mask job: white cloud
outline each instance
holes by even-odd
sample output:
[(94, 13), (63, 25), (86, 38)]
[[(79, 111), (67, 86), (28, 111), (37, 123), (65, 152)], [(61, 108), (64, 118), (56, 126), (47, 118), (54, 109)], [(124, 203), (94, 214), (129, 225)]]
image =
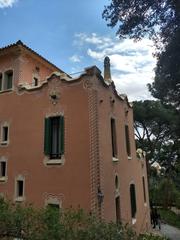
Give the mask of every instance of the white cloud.
[(114, 82), (117, 88), (120, 93), (126, 93), (130, 100), (141, 99), (150, 99), (151, 96), (147, 88), (147, 83), (153, 82), (154, 72), (153, 70), (155, 66), (156, 60), (152, 54), (155, 50), (152, 41), (145, 39), (141, 40), (143, 41), (135, 42), (130, 39), (122, 40), (105, 36), (100, 36), (95, 33), (90, 34), (80, 33), (75, 35), (75, 43), (85, 49), (87, 55), (95, 61), (95, 64), (103, 66), (104, 57), (108, 55), (110, 57), (112, 76)]
[(11, 7), (19, 0), (0, 0), (0, 8), (4, 8)]
[(82, 57), (75, 54), (76, 55), (74, 55), (69, 58), (71, 60), (69, 61), (76, 62), (81, 62), (81, 59)]

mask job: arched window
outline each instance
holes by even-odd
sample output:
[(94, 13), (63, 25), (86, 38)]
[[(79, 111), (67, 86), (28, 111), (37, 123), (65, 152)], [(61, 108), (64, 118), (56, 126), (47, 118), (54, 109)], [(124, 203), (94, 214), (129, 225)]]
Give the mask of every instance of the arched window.
[(130, 194), (131, 208), (131, 217), (134, 218), (135, 218), (136, 213), (137, 209), (136, 204), (136, 195), (135, 188), (135, 184), (130, 184)]

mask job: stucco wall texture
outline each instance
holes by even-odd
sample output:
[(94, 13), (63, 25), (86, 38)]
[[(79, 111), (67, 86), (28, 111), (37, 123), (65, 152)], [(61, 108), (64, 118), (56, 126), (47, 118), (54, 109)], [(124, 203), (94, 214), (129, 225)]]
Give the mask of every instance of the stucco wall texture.
[[(76, 79), (65, 80), (57, 74), (52, 74), (56, 69), (52, 66), (43, 62), (40, 58), (35, 58), (33, 54), (22, 51), (17, 53), (17, 50), (12, 51), (7, 50), (4, 54), (0, 54), (0, 74), (7, 69), (13, 70), (13, 90), (0, 92), (0, 126), (5, 122), (9, 125), (9, 140), (7, 145), (0, 145), (0, 157), (7, 160), (7, 178), (5, 182), (0, 181), (0, 193), (6, 198), (15, 201), (15, 181), (18, 176), (24, 176), (24, 197), (23, 202), (33, 203), (36, 207), (42, 207), (52, 200), (56, 200), (63, 209), (70, 206), (84, 208), (87, 212), (94, 211), (100, 217), (109, 221), (116, 221), (116, 205), (115, 200), (119, 195), (120, 203), (120, 213), (121, 221), (131, 224), (137, 232), (143, 232), (149, 230), (150, 226), (148, 189), (145, 159), (137, 159), (133, 125), (133, 110), (126, 99), (120, 98), (117, 94), (113, 84), (106, 85), (97, 67), (88, 68), (81, 76)], [(56, 165), (47, 164), (44, 152), (44, 121), (45, 117), (63, 115), (65, 122), (65, 151), (62, 162)], [(116, 125), (117, 149), (117, 159), (112, 159), (111, 126), (111, 118), (115, 119)], [(131, 182), (135, 184), (137, 210), (135, 220), (131, 218), (130, 187)], [(127, 157), (124, 125), (129, 125), (131, 153), (131, 158)], [(36, 87), (25, 88), (32, 83), (34, 74), (36, 74), (37, 66), (40, 84)], [(143, 175), (145, 179), (146, 199), (145, 204), (142, 179)], [(102, 203), (98, 202), (98, 187), (103, 195)], [(52, 91), (59, 97), (55, 100), (50, 97)], [(118, 186), (114, 185), (116, 176), (118, 177)]]

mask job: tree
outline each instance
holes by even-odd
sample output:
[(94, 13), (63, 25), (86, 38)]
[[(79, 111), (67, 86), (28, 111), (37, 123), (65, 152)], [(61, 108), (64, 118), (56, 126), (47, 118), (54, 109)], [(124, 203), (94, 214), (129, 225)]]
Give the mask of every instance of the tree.
[(134, 121), (135, 133), (137, 148), (141, 148), (148, 153), (146, 157), (150, 164), (156, 162), (160, 163), (160, 165), (165, 167), (167, 173), (169, 174), (174, 167), (180, 156), (179, 147), (179, 143), (178, 138), (176, 135), (176, 127), (177, 119), (176, 110), (170, 106), (166, 107), (159, 101), (144, 100), (146, 101), (136, 101), (133, 103), (134, 107)]
[[(156, 73), (155, 81), (149, 88), (153, 96), (159, 99), (165, 103), (171, 104), (180, 110), (180, 36), (180, 1), (178, 0), (112, 0), (110, 5), (106, 6), (103, 12), (103, 18), (108, 22), (108, 26), (113, 27), (118, 26), (117, 35), (121, 38), (129, 37), (138, 40), (147, 37), (154, 40), (157, 48), (156, 55), (158, 61), (155, 73)], [(180, 135), (180, 127), (179, 129), (179, 137)], [(179, 113), (179, 120), (180, 118), (180, 111)]]
[(117, 35), (120, 37), (128, 37), (136, 39), (140, 39), (147, 36), (154, 39), (157, 42), (161, 41), (161, 43), (168, 43), (171, 39), (175, 32), (179, 29), (180, 25), (180, 0), (118, 0), (112, 0), (109, 6), (105, 6), (103, 13), (103, 18), (108, 22), (108, 26), (113, 27), (118, 26)]
[(180, 31), (178, 31), (167, 46), (166, 46), (164, 51), (158, 56), (158, 60), (157, 65), (155, 71), (155, 79), (153, 83), (149, 85), (149, 89), (154, 97), (162, 100), (162, 102), (166, 104), (170, 104), (174, 106), (178, 109), (180, 109)]

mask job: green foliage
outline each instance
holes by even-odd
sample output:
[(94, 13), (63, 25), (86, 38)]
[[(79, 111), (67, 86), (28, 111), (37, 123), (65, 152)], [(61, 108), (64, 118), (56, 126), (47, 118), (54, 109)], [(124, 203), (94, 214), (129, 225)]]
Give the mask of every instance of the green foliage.
[[(118, 26), (117, 35), (121, 38), (125, 38), (129, 37), (138, 40), (147, 37), (154, 40), (156, 47), (156, 56), (158, 59), (157, 66), (155, 71), (156, 75), (153, 84), (149, 84), (149, 89), (154, 97), (159, 99), (165, 103), (175, 106), (178, 111), (180, 108), (180, 35), (180, 0), (139, 0), (135, 1), (127, 0), (111, 0), (110, 4), (106, 6), (103, 12), (103, 18), (108, 22), (108, 26), (113, 27)], [(180, 135), (180, 127), (178, 130)], [(179, 121), (179, 127), (180, 125), (180, 119)]]
[(180, 53), (179, 55), (180, 49), (180, 29), (179, 29), (169, 43), (165, 48), (163, 52), (159, 55), (157, 65), (155, 71), (155, 79), (153, 83), (154, 84), (149, 84), (149, 89), (154, 97), (160, 99), (165, 103), (172, 104), (172, 105), (177, 107), (178, 109), (180, 106)]
[(43, 209), (36, 209), (31, 206), (23, 206), (20, 204), (12, 204), (11, 202), (7, 202), (0, 198), (0, 239), (12, 239), (14, 238), (32, 240), (56, 240), (60, 239), (67, 240), (97, 240), (101, 239), (108, 240), (125, 240), (129, 239), (136, 240), (136, 234), (129, 228), (125, 226), (119, 225), (112, 222), (108, 223), (98, 220), (95, 216), (87, 214), (81, 209), (76, 210), (72, 209), (61, 210), (50, 207)]
[(168, 224), (169, 224), (180, 229), (180, 215), (179, 215), (168, 209), (159, 209), (160, 215), (161, 215), (161, 219)]
[(177, 29), (177, 26), (180, 26), (180, 4), (178, 0), (143, 0), (132, 1), (130, 0), (111, 0), (111, 3), (105, 7), (103, 14), (103, 18), (108, 22), (108, 26), (113, 27), (118, 26), (117, 36), (122, 37), (129, 37), (133, 38), (138, 39), (148, 36), (149, 38), (153, 38), (157, 41), (161, 40), (163, 42), (169, 42), (174, 33)]
[(179, 143), (177, 133), (177, 127), (178, 119), (175, 108), (165, 106), (159, 101), (146, 100), (144, 101), (137, 101), (133, 102), (134, 108), (134, 123), (137, 148), (140, 148), (146, 151), (146, 156), (147, 160), (151, 163), (156, 162), (160, 163), (161, 166), (165, 167), (166, 171), (169, 175), (172, 170), (174, 168), (180, 157)]
[(151, 234), (141, 234), (138, 238), (138, 240), (167, 240), (167, 238), (165, 237), (160, 236)]
[(172, 206), (177, 206), (175, 207), (179, 208), (180, 194), (180, 193), (177, 189), (174, 183), (171, 179), (162, 177), (163, 176), (157, 176), (155, 177), (151, 175), (149, 183), (150, 199), (153, 205), (163, 206), (164, 209), (167, 209)]

